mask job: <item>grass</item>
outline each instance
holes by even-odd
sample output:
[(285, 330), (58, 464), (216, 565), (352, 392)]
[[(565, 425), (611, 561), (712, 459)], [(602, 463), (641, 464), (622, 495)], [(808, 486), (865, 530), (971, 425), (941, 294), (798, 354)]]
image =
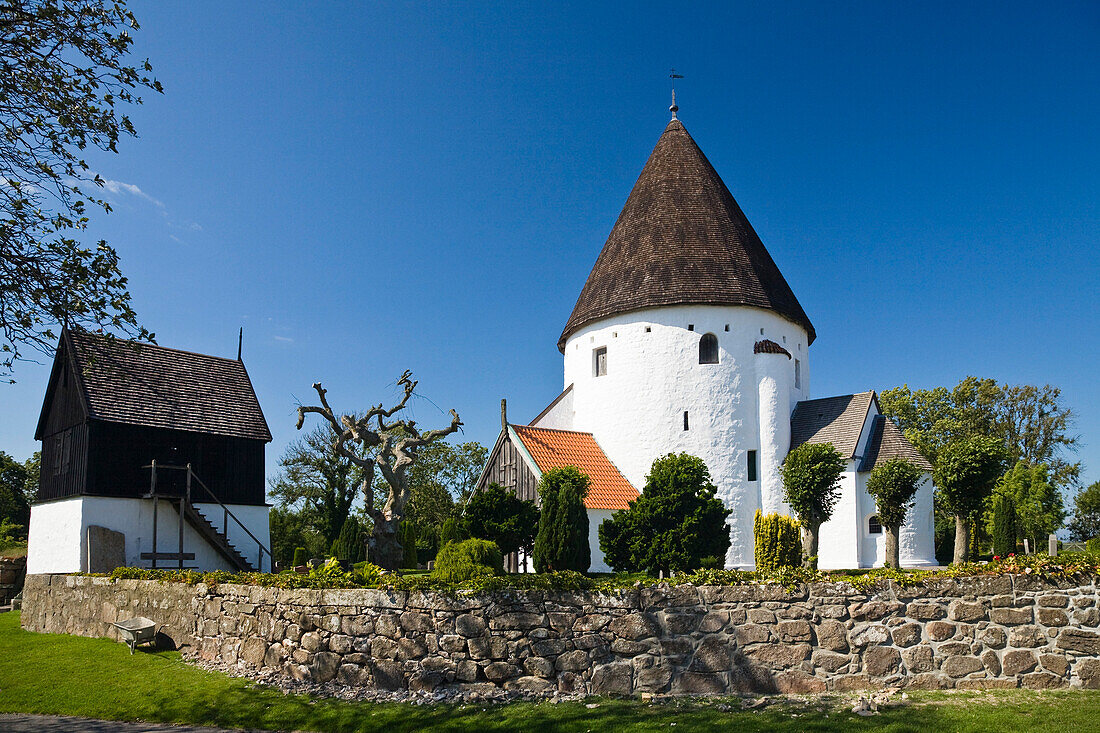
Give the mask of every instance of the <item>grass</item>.
[(974, 693), (917, 693), (906, 703), (865, 719), (850, 713), (851, 696), (791, 699), (754, 711), (741, 711), (739, 699), (681, 700), (649, 705), (637, 700), (592, 700), (592, 709), (583, 703), (515, 703), (504, 705), (414, 705), (355, 703), (284, 694), (240, 679), (200, 670), (184, 663), (178, 652), (140, 651), (132, 656), (123, 644), (102, 639), (28, 633), (19, 628), (19, 613), (0, 614), (0, 713), (38, 713), (106, 719), (279, 730), (400, 731), (640, 731), (681, 731), (731, 729), (742, 731), (975, 731), (1058, 731), (1094, 729), (1100, 714), (1100, 692), (1063, 690)]
[(11, 545), (7, 545), (0, 549), (0, 557), (15, 558), (25, 557), (27, 553), (27, 545), (25, 541), (21, 543), (16, 543)]

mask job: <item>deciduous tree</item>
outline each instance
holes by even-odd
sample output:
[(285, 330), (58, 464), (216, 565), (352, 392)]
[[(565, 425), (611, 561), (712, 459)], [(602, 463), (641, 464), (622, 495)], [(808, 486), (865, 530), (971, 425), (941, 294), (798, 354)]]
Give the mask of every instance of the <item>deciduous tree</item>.
[(880, 522), (885, 532), (885, 566), (896, 568), (900, 567), (899, 535), (900, 527), (912, 505), (912, 500), (918, 488), (922, 473), (921, 469), (904, 458), (895, 458), (875, 466), (867, 480), (867, 491), (875, 500)]
[(1027, 538), (1032, 552), (1041, 547), (1045, 547), (1047, 536), (1061, 528), (1065, 513), (1061, 498), (1049, 479), (1048, 467), (1043, 464), (1032, 465), (1021, 459), (1003, 476), (996, 488), (996, 492), (1012, 499), (1016, 517), (1016, 540)]
[(92, 246), (79, 241), (87, 227), (91, 208), (110, 212), (110, 205), (95, 192), (106, 183), (83, 158), (89, 148), (116, 153), (120, 138), (137, 134), (124, 108), (142, 103), (141, 91), (163, 91), (147, 60), (135, 66), (127, 63), (138, 22), (122, 0), (5, 0), (0, 6), (0, 376), (10, 376), (25, 346), (48, 352), (57, 340), (56, 324), (112, 329), (130, 336), (152, 340), (153, 335), (139, 325), (115, 250), (104, 241)]
[(780, 469), (787, 502), (801, 522), (803, 530), (803, 562), (806, 567), (816, 567), (818, 551), (820, 526), (830, 518), (839, 495), (839, 479), (845, 468), (844, 460), (831, 443), (818, 444), (804, 443), (789, 452)]
[(1096, 481), (1078, 493), (1074, 501), (1074, 515), (1069, 526), (1071, 537), (1076, 541), (1084, 542), (1094, 538), (1100, 537), (1100, 481)]
[[(361, 485), (364, 498), (364, 510), (373, 522), (371, 542), (371, 560), (385, 569), (394, 570), (401, 566), (403, 550), (398, 534), (411, 493), (408, 481), (408, 470), (415, 462), (422, 448), (457, 431), (462, 424), (456, 411), (451, 410), (451, 424), (445, 428), (421, 433), (414, 420), (392, 417), (405, 408), (417, 385), (406, 370), (396, 383), (403, 393), (398, 402), (388, 410), (381, 404), (371, 407), (363, 416), (345, 415), (337, 417), (327, 402), (327, 392), (319, 382), (313, 385), (321, 404), (317, 406), (299, 406), (297, 428), (301, 429), (307, 414), (317, 413), (331, 426), (336, 436), (332, 444), (334, 450), (363, 470)], [(373, 488), (376, 467), (388, 486), (388, 494), (382, 506), (377, 506)]]
[(279, 462), (280, 472), (271, 483), (271, 495), (286, 505), (301, 512), (310, 519), (323, 540), (322, 546), (326, 551), (336, 539), (351, 512), (352, 506), (361, 489), (364, 472), (355, 462), (333, 448), (333, 443), (340, 436), (330, 425), (319, 425), (302, 438), (289, 445)]
[(1005, 469), (1009, 453), (1001, 440), (983, 435), (957, 440), (946, 445), (940, 451), (935, 465), (934, 482), (939, 491), (944, 508), (955, 517), (956, 530), (953, 562), (957, 564), (968, 562), (970, 548), (970, 527), (973, 514), (981, 509)]

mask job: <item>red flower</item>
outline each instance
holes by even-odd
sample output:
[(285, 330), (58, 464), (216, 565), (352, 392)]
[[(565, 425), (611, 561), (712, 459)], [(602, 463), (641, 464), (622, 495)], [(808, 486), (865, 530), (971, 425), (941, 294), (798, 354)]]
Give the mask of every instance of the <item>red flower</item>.
[(1001, 559), (1000, 556), (995, 555), (993, 558), (993, 560), (998, 561)]

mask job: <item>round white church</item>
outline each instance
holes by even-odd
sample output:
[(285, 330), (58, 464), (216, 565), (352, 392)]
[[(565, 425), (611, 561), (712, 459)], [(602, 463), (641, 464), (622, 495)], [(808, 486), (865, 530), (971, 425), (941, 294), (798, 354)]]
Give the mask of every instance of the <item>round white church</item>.
[(820, 568), (872, 567), (883, 563), (884, 537), (865, 480), (877, 462), (902, 455), (927, 471), (900, 533), (900, 556), (904, 566), (934, 565), (931, 466), (880, 411), (874, 391), (811, 400), (809, 350), (817, 335), (812, 324), (739, 205), (675, 114), (648, 159), (584, 286), (557, 344), (564, 357), (564, 391), (528, 425), (511, 425), (502, 411), (502, 429), (479, 484), (496, 482), (529, 499), (542, 472), (561, 465), (577, 465), (593, 479), (589, 501), (593, 571), (608, 571), (595, 534), (597, 525), (636, 496), (654, 459), (671, 452), (686, 452), (704, 459), (730, 515), (731, 542), (725, 567), (751, 569), (754, 563), (753, 518), (756, 511), (789, 513), (778, 469), (790, 449), (805, 442), (832, 443), (847, 461), (840, 501), (820, 533)]

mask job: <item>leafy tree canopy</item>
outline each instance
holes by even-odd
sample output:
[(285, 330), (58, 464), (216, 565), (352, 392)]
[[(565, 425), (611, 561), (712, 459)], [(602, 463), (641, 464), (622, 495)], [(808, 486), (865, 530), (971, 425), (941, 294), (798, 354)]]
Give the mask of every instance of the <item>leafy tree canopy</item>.
[(20, 525), (24, 527), (28, 526), (30, 510), (28, 500), (24, 492), (27, 482), (27, 469), (25, 465), (18, 462), (5, 452), (0, 451), (0, 521), (7, 520), (11, 523)]
[(1021, 459), (1005, 474), (996, 487), (996, 492), (1011, 499), (1015, 509), (1017, 538), (1029, 538), (1033, 547), (1039, 547), (1048, 535), (1061, 527), (1065, 514), (1061, 496), (1049, 480), (1048, 468), (1043, 464), (1032, 465)]
[(522, 549), (532, 550), (539, 520), (539, 510), (533, 501), (520, 499), (513, 493), (493, 482), (485, 491), (474, 493), (467, 503), (463, 518), (464, 531), (471, 537), (493, 541), (505, 555)]
[(323, 540), (322, 546), (326, 551), (336, 538), (348, 517), (361, 486), (364, 471), (345, 456), (336, 452), (331, 445), (337, 436), (329, 424), (321, 424), (288, 447), (279, 462), (280, 472), (271, 483), (271, 494), (285, 506), (295, 508), (313, 525)]
[(1074, 515), (1069, 527), (1073, 539), (1077, 541), (1086, 541), (1100, 536), (1100, 480), (1086, 487), (1075, 497), (1074, 506)]
[(839, 495), (839, 479), (845, 468), (844, 460), (831, 443), (804, 443), (789, 452), (780, 470), (785, 489), (787, 502), (805, 527), (821, 524), (829, 519)]
[(933, 477), (945, 509), (957, 516), (967, 516), (982, 509), (984, 501), (991, 493), (996, 483), (1003, 473), (1008, 459), (1008, 451), (1000, 439), (986, 436), (976, 436), (957, 440), (947, 444), (939, 451)]
[(1060, 390), (1053, 386), (1017, 385), (999, 384), (995, 379), (970, 376), (951, 389), (940, 387), (924, 390), (912, 390), (906, 385), (882, 392), (879, 396), (883, 413), (895, 421), (909, 440), (934, 464), (941, 449), (949, 443), (972, 436), (994, 436), (1003, 441), (1013, 462), (1021, 460), (1034, 464), (1048, 464), (1051, 481), (1057, 487), (1076, 486), (1080, 473), (1080, 463), (1068, 459), (1079, 445), (1079, 437), (1071, 431), (1077, 415), (1062, 402)]
[(133, 41), (128, 31), (139, 26), (123, 0), (6, 0), (0, 7), (0, 291), (0, 376), (9, 376), (26, 345), (48, 353), (56, 339), (55, 324), (73, 324), (114, 330), (151, 341), (154, 335), (139, 325), (115, 251), (104, 240), (91, 247), (78, 241), (89, 221), (89, 207), (110, 211), (110, 205), (95, 192), (106, 183), (83, 158), (89, 148), (116, 153), (120, 137), (137, 135), (123, 108), (142, 103), (142, 90), (163, 91), (147, 60), (135, 67), (126, 62)]
[(903, 523), (908, 512), (923, 472), (911, 462), (902, 458), (895, 458), (878, 465), (872, 470), (867, 482), (867, 492), (875, 499), (880, 520), (884, 525), (894, 527)]
[(704, 557), (724, 557), (731, 543), (729, 529), (725, 523), (730, 513), (716, 496), (716, 488), (703, 459), (684, 453), (667, 455), (654, 461), (642, 493), (626, 510), (620, 510), (599, 526), (600, 546), (609, 565), (617, 570), (635, 572), (642, 570), (654, 575), (661, 571), (670, 572), (696, 570)]

